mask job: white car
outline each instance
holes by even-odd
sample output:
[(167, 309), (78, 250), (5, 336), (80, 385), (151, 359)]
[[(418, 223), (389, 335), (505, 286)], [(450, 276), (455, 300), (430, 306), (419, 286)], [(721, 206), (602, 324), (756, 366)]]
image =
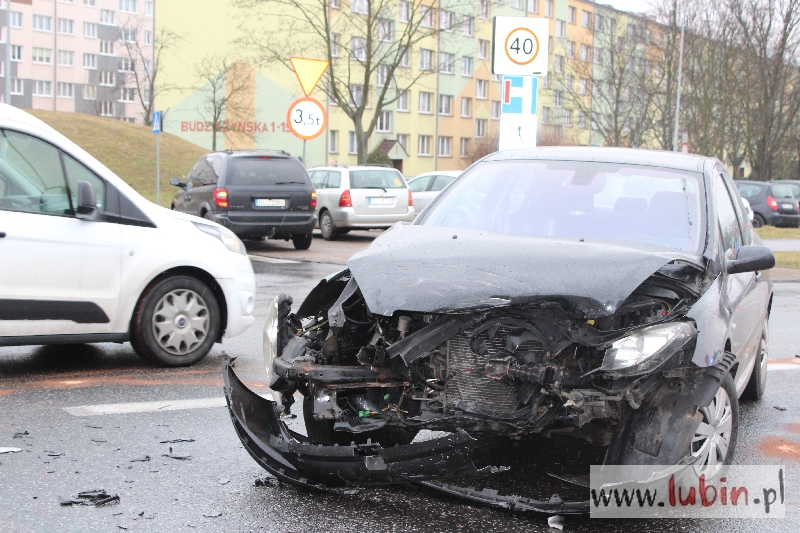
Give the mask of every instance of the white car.
[(130, 341), (137, 353), (147, 361), (166, 366), (186, 366), (201, 360), (215, 342), (241, 333), (254, 322), (255, 275), (243, 244), (232, 232), (210, 221), (164, 209), (146, 200), (97, 160), (43, 122), (11, 106), (0, 104), (0, 346)]
[(422, 174), (408, 180), (408, 186), (411, 191), (415, 208), (419, 214), (445, 187), (461, 174), (461, 171), (436, 171)]

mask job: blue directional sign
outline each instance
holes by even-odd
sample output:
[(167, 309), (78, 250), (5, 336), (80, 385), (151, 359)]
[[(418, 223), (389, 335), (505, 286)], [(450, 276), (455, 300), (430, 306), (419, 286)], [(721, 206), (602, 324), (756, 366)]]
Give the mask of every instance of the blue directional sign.
[(152, 114), (152, 132), (155, 134), (160, 134), (162, 130), (163, 112), (161, 111), (157, 111)]
[(538, 78), (529, 76), (503, 76), (503, 90), (502, 113), (523, 114), (536, 114), (538, 81)]
[(502, 93), (501, 112), (499, 128), (499, 148), (503, 150), (535, 147), (537, 140), (537, 109), (538, 77), (528, 76), (504, 75), (502, 82)]

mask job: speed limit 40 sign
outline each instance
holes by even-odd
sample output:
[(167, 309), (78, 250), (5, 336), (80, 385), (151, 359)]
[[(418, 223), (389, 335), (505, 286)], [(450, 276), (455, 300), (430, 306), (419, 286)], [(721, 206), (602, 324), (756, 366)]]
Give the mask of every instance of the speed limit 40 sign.
[(324, 106), (316, 99), (309, 97), (304, 97), (294, 101), (288, 109), (286, 122), (295, 136), (304, 140), (311, 140), (317, 137), (325, 130), (327, 117)]
[(532, 75), (543, 76), (547, 74), (548, 64), (549, 18), (503, 17), (494, 17), (492, 72), (498, 75)]

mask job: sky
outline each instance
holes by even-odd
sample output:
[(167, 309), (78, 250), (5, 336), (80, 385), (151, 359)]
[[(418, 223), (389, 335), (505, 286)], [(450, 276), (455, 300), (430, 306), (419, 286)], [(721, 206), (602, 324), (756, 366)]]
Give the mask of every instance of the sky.
[(621, 10), (632, 12), (645, 12), (649, 10), (651, 1), (649, 0), (597, 0), (598, 3), (609, 5)]

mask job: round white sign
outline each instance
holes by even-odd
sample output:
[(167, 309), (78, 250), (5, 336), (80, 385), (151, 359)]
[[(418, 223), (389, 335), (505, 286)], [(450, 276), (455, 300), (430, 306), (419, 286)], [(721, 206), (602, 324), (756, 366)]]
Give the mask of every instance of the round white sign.
[(540, 50), (539, 41), (534, 32), (527, 28), (523, 27), (519, 27), (512, 30), (508, 35), (505, 41), (505, 52), (509, 60), (516, 65), (526, 65), (532, 63), (538, 55)]
[(315, 138), (321, 134), (325, 129), (327, 119), (324, 107), (320, 102), (313, 98), (309, 97), (305, 97), (297, 100), (292, 103), (289, 108), (286, 122), (289, 126), (293, 134), (299, 138), (306, 140), (310, 140)]

